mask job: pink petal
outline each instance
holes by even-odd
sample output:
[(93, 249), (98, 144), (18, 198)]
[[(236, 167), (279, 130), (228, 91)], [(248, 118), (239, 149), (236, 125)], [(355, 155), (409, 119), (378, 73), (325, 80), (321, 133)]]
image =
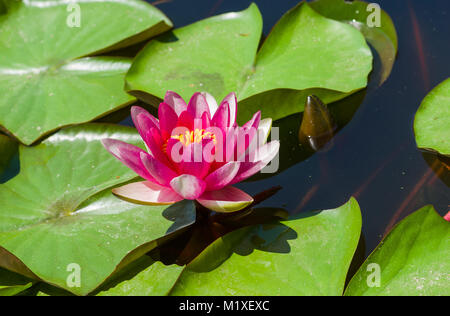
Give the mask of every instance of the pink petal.
[(449, 222), (450, 222), (450, 212), (448, 212), (444, 217), (445, 220)]
[(178, 116), (184, 111), (188, 108), (185, 102), (181, 96), (176, 93), (172, 91), (167, 91), (164, 98), (164, 102), (171, 106)]
[(262, 146), (255, 152), (255, 156), (253, 161), (247, 162), (241, 162), (240, 169), (237, 174), (235, 178), (229, 184), (234, 184), (242, 181), (246, 179), (255, 174), (265, 167), (277, 154), (279, 150), (280, 145), (279, 141), (275, 140)]
[(152, 205), (165, 204), (171, 204), (179, 201), (184, 199), (180, 196), (170, 188), (161, 186), (155, 183), (148, 181), (138, 182), (129, 184), (116, 188), (112, 189), (112, 193), (132, 202), (137, 203), (148, 204)]
[(198, 126), (198, 127), (194, 125), (195, 128), (202, 129), (208, 129), (211, 125), (211, 119), (209, 113), (205, 112), (204, 112), (202, 116), (201, 122), (201, 126)]
[(102, 142), (103, 146), (114, 156), (120, 161), (139, 175), (143, 178), (151, 181), (153, 178), (143, 164), (141, 160), (141, 155), (145, 155), (150, 157), (150, 155), (140, 148), (136, 146), (118, 140), (112, 139), (103, 139)]
[(217, 135), (216, 140), (217, 140), (215, 156), (216, 161), (213, 164), (212, 170), (214, 170), (224, 165), (226, 162), (235, 161), (236, 144), (237, 136), (237, 131), (234, 127), (232, 128), (228, 128), (224, 130), (220, 129), (221, 133)]
[(191, 113), (187, 111), (185, 111), (181, 113), (177, 120), (176, 126), (178, 127), (183, 126), (181, 127), (185, 127), (189, 130), (193, 130), (194, 128), (194, 121), (195, 119)]
[(217, 190), (221, 189), (229, 184), (235, 177), (238, 171), (240, 166), (240, 162), (236, 161), (232, 161), (227, 163), (213, 172), (208, 175), (204, 180), (207, 185), (207, 191)]
[(171, 186), (174, 191), (184, 198), (189, 200), (193, 200), (197, 198), (202, 195), (205, 189), (206, 185), (204, 181), (200, 179), (195, 176), (187, 174), (184, 174), (172, 179), (170, 183)]
[(147, 138), (146, 136), (147, 142), (146, 141), (148, 150), (153, 157), (157, 160), (163, 163), (168, 167), (171, 168), (172, 164), (165, 153), (162, 148), (163, 148), (164, 141), (163, 141), (161, 136), (159, 133), (159, 131), (154, 128), (151, 129), (147, 131), (146, 130)]
[(175, 172), (163, 163), (157, 160), (149, 155), (145, 155), (141, 153), (140, 157), (143, 164), (153, 178), (160, 184), (164, 186), (169, 186), (170, 182), (173, 178), (177, 176)]
[(261, 116), (261, 112), (259, 111), (253, 115), (252, 119), (245, 124), (240, 128), (238, 128), (238, 132), (237, 136), (236, 145), (237, 160), (242, 160), (244, 155), (255, 151), (257, 147), (255, 142), (253, 142), (258, 133), (258, 127), (260, 122)]
[(272, 123), (272, 119), (268, 118), (267, 119), (261, 120), (257, 129), (255, 135), (253, 135), (254, 128), (252, 126), (250, 137), (252, 138), (251, 142), (246, 149), (246, 154), (245, 158), (241, 156), (239, 156), (239, 160), (242, 161), (252, 161), (248, 159), (248, 157), (253, 155), (257, 148), (259, 148), (266, 144), (271, 129)]
[(261, 111), (257, 111), (253, 116), (251, 120), (250, 120), (241, 127), (245, 128), (253, 128), (257, 129), (261, 120)]
[[(169, 159), (173, 162), (173, 165), (177, 167), (178, 164), (183, 158), (184, 145), (177, 139), (172, 138), (168, 140), (166, 148), (166, 154)], [(185, 134), (182, 132), (180, 132), (180, 134)]]
[(131, 116), (135, 126), (137, 129), (139, 133), (146, 143), (145, 135), (147, 130), (150, 130), (151, 128), (155, 128), (159, 130), (159, 122), (156, 118), (141, 107), (137, 106), (133, 106), (131, 109)]
[[(145, 127), (145, 123), (140, 125), (140, 126), (135, 123), (135, 125), (137, 128), (140, 135), (144, 141), (145, 144), (147, 148), (147, 151), (153, 156), (154, 156), (150, 149), (150, 144), (153, 142), (157, 141), (161, 141), (161, 137), (159, 133), (159, 127), (156, 126), (151, 124), (147, 124)], [(138, 114), (138, 116), (134, 119), (137, 121), (141, 120), (141, 122), (144, 115), (145, 114)], [(159, 136), (155, 138), (155, 136)]]
[(168, 104), (163, 102), (159, 105), (158, 109), (158, 113), (160, 125), (160, 132), (163, 139), (163, 140), (167, 140), (171, 135), (172, 130), (175, 128), (178, 120), (178, 116), (174, 109), (169, 105)]
[(212, 142), (212, 140), (205, 140), (200, 143), (193, 143), (188, 146), (183, 146), (183, 159), (178, 164), (178, 169), (180, 174), (190, 174), (202, 179), (207, 175), (210, 167), (210, 163), (204, 156), (204, 150), (209, 142)]
[(253, 198), (244, 192), (232, 186), (228, 186), (220, 190), (214, 191), (208, 191), (203, 194), (197, 201), (205, 207), (211, 210), (218, 212), (233, 212), (238, 211), (248, 206), (253, 202)]
[(209, 106), (206, 100), (206, 99), (201, 93), (197, 92), (191, 98), (188, 105), (187, 110), (189, 112), (193, 115), (194, 119), (195, 118), (201, 119), (203, 114), (203, 113), (207, 112), (210, 116)]
[(218, 107), (216, 100), (212, 95), (206, 92), (201, 92), (201, 93), (205, 98), (208, 104), (210, 114), (212, 117), (215, 113)]
[(226, 102), (229, 104), (229, 121), (227, 126), (230, 127), (236, 126), (237, 101), (236, 94), (233, 92), (232, 92), (225, 97), (221, 103), (221, 105)]
[(228, 129), (225, 135), (224, 144), (225, 158), (225, 162), (233, 161), (236, 154), (237, 140), (239, 132), (239, 128), (237, 127), (233, 127)]
[(212, 119), (211, 124), (214, 126), (222, 128), (228, 127), (228, 126), (230, 119), (230, 113), (229, 106), (228, 102), (223, 102), (219, 108), (217, 110)]

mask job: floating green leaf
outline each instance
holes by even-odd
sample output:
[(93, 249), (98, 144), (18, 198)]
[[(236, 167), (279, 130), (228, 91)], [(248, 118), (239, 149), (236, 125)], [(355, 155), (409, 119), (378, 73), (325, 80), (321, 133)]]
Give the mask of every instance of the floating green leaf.
[(418, 110), (415, 117), (414, 128), (417, 143), (418, 147), (435, 152), (450, 157), (450, 78), (449, 78), (432, 90), (423, 101)]
[[(365, 87), (372, 64), (371, 52), (360, 32), (347, 24), (325, 18), (310, 8), (308, 4), (302, 3), (287, 13), (274, 28), (256, 55), (261, 33), (262, 25), (261, 16), (258, 9), (254, 4), (244, 11), (216, 16), (173, 31), (150, 42), (136, 58), (126, 77), (126, 87), (129, 92), (155, 105), (155, 97), (161, 99), (168, 88), (178, 92), (185, 98), (189, 98), (195, 91), (208, 91), (219, 100), (231, 91), (237, 92), (240, 103), (238, 116), (241, 121), (247, 119), (257, 110), (261, 109), (263, 116), (277, 119), (302, 110), (291, 104), (303, 104), (309, 94), (315, 94), (327, 103), (343, 98), (347, 95)], [(283, 102), (274, 104), (267, 101), (272, 93), (280, 92), (292, 91), (287, 97), (280, 98)]]
[[(350, 282), (345, 294), (350, 296), (375, 295), (409, 296), (428, 295), (432, 296), (439, 295), (450, 296), (450, 223), (446, 222), (431, 206), (426, 206), (409, 216), (398, 224), (380, 244), (361, 267)], [(377, 284), (377, 276), (379, 281)]]
[(252, 4), (246, 11), (221, 15), (203, 20), (161, 36), (151, 41), (136, 58), (126, 78), (126, 88), (132, 92), (139, 90), (153, 95), (162, 99), (167, 89), (175, 90), (187, 99), (195, 92), (201, 90), (209, 91), (217, 98), (223, 97), (231, 91), (238, 91), (243, 84), (247, 74), (251, 71), (261, 34), (262, 24), (262, 19), (256, 5)]
[(0, 113), (0, 123), (25, 144), (30, 144), (43, 135), (62, 126), (89, 121), (130, 103), (134, 99), (123, 91), (124, 76), (131, 63), (131, 59), (115, 57), (85, 57), (130, 45), (160, 33), (170, 28), (171, 23), (161, 12), (140, 0), (119, 1), (111, 0), (98, 1), (94, 0), (73, 1), (57, 0), (27, 0), (25, 1), (5, 1), (7, 13), (0, 15)]
[(183, 267), (176, 265), (167, 266), (160, 262), (154, 260), (147, 256), (144, 256), (128, 267), (126, 273), (122, 273), (110, 282), (101, 287), (100, 291), (95, 295), (100, 296), (156, 296), (167, 295), (171, 288), (178, 278), (182, 271)]
[(389, 15), (377, 4), (360, 1), (332, 0), (317, 0), (310, 3), (310, 6), (325, 17), (348, 23), (359, 29), (368, 42), (372, 45), (379, 55), (382, 64), (381, 73), (379, 80), (380, 85), (387, 80), (392, 70), (395, 60), (398, 48), (398, 39), (396, 30), (393, 22)]
[(18, 274), (8, 271), (4, 269), (0, 268), (0, 296), (12, 296), (22, 292), (32, 286), (33, 282), (29, 279)]
[[(144, 206), (126, 202), (112, 195), (110, 188), (136, 177), (135, 173), (118, 161), (104, 149), (99, 140), (106, 138), (111, 138), (142, 145), (138, 132), (131, 128), (104, 124), (87, 124), (62, 130), (35, 147), (20, 146), (21, 173), (0, 187), (0, 249), (6, 249), (10, 254), (0, 252), (0, 264), (11, 270), (41, 279), (77, 294), (87, 294), (93, 290), (117, 269), (132, 261), (154, 248), (157, 244), (156, 239), (195, 222), (195, 208), (192, 202), (182, 202), (169, 206)], [(71, 273), (69, 268), (77, 265), (81, 268), (81, 280), (80, 287), (70, 287), (71, 283), (66, 282)], [(175, 214), (180, 214), (181, 223)], [(17, 263), (23, 263), (26, 268)]]
[[(88, 295), (93, 296), (159, 296), (166, 295), (170, 290), (184, 268), (176, 265), (167, 266), (144, 255), (123, 269), (113, 275), (103, 284), (96, 290)], [(39, 296), (73, 296), (71, 293), (44, 283), (41, 283), (32, 289), (35, 289), (30, 293), (26, 295)]]
[(217, 240), (188, 265), (173, 289), (171, 295), (342, 295), (346, 275), (360, 236), (361, 224), (361, 214), (356, 200), (352, 199), (348, 203), (336, 209), (306, 214), (282, 222), (269, 225), (260, 225), (235, 231)]

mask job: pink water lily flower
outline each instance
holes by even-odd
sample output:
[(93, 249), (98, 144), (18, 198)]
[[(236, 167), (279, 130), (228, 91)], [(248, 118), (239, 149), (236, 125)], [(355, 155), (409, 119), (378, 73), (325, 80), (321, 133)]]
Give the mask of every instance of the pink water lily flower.
[(132, 119), (147, 148), (147, 151), (121, 141), (112, 139), (102, 139), (103, 146), (119, 160), (142, 177), (146, 181), (128, 184), (112, 190), (114, 194), (131, 201), (147, 204), (170, 204), (184, 199), (196, 200), (208, 209), (219, 212), (230, 212), (242, 209), (253, 202), (252, 197), (232, 185), (248, 178), (261, 170), (277, 155), (279, 148), (279, 141), (266, 142), (272, 123), (271, 119), (261, 120), (261, 113), (257, 112), (250, 121), (240, 127), (236, 124), (237, 102), (235, 93), (231, 93), (218, 105), (213, 97), (207, 93), (195, 93), (187, 104), (178, 94), (168, 91), (158, 109), (159, 120), (140, 107), (134, 106), (131, 110)]

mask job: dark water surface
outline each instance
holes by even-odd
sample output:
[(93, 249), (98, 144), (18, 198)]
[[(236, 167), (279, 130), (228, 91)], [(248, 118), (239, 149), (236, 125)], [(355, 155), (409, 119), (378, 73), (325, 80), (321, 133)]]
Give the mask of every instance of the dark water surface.
[[(425, 156), (416, 147), (413, 130), (414, 116), (422, 100), (431, 89), (450, 76), (450, 65), (448, 61), (450, 54), (450, 0), (379, 0), (380, 7), (388, 12), (394, 21), (399, 36), (399, 53), (391, 75), (385, 84), (378, 89), (374, 84), (369, 85), (365, 99), (350, 122), (335, 136), (332, 147), (326, 152), (316, 154), (274, 176), (258, 181), (243, 183), (236, 185), (250, 194), (255, 194), (277, 185), (283, 187), (280, 191), (260, 205), (271, 207), (281, 207), (291, 212), (334, 208), (346, 202), (351, 196), (355, 196), (360, 204), (363, 217), (363, 230), (366, 246), (366, 254), (373, 250), (389, 227), (412, 212), (427, 204), (433, 204), (439, 213), (443, 215), (449, 211), (450, 189), (441, 179), (449, 174), (447, 169), (440, 179), (429, 166), (434, 163), (434, 169), (444, 173), (444, 166), (432, 156)], [(163, 11), (174, 23), (177, 28), (210, 16), (232, 11), (240, 11), (249, 6), (252, 0), (173, 0), (169, 1), (150, 1)], [(264, 21), (264, 35), (268, 34), (275, 23), (286, 11), (297, 4), (298, 0), (256, 0)], [(282, 154), (280, 160), (291, 158)], [(292, 133), (296, 134), (298, 130), (292, 129)]]

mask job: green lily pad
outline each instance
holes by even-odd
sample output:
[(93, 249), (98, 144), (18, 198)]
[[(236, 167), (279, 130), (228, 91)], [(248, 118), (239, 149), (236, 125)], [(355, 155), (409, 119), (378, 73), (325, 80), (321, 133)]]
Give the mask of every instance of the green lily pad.
[(114, 279), (103, 286), (100, 289), (96, 295), (99, 296), (158, 296), (167, 295), (183, 270), (183, 267), (176, 265), (171, 265), (167, 266), (162, 263), (147, 256), (143, 256), (138, 260), (127, 268), (125, 273), (122, 273)]
[(313, 9), (325, 17), (344, 22), (356, 27), (364, 36), (377, 52), (381, 61), (381, 72), (379, 80), (380, 85), (386, 81), (392, 70), (398, 50), (398, 38), (395, 26), (390, 16), (375, 3), (370, 3), (362, 1), (330, 0), (315, 0), (309, 4)]
[[(158, 261), (154, 261), (151, 257), (144, 255), (139, 258), (108, 278), (102, 285), (88, 296), (160, 296), (167, 295), (184, 268), (177, 265), (165, 265)], [(65, 290), (41, 282), (32, 288), (32, 290), (25, 292), (25, 296), (74, 296), (73, 294)]]
[(414, 128), (416, 140), (418, 147), (424, 149), (432, 151), (448, 157), (450, 157), (450, 78), (449, 78), (433, 89), (426, 97), (423, 101), (418, 110), (415, 117)]
[(20, 293), (31, 287), (33, 285), (33, 281), (21, 275), (8, 271), (4, 269), (0, 268), (0, 296), (12, 296)]
[(238, 91), (242, 85), (247, 74), (251, 72), (260, 39), (262, 27), (262, 18), (256, 5), (252, 4), (248, 9), (241, 12), (225, 14), (203, 20), (158, 37), (150, 42), (136, 57), (126, 77), (126, 89), (135, 94), (137, 90), (162, 98), (168, 89), (175, 91), (188, 100), (194, 92), (201, 90), (208, 91), (218, 98), (224, 97), (231, 91)]
[[(89, 121), (115, 110), (135, 100), (123, 91), (124, 76), (131, 64), (131, 59), (115, 57), (86, 57), (95, 54), (102, 53), (133, 44), (158, 34), (170, 28), (172, 24), (160, 11), (140, 0), (120, 1), (109, 0), (101, 1), (29, 0), (25, 1), (5, 1), (7, 13), (0, 15), (0, 96), (0, 123), (23, 143), (31, 144), (42, 136), (62, 126)], [(80, 20), (79, 28), (75, 17), (79, 12)]]
[(385, 296), (402, 296), (441, 295), (446, 296), (450, 295), (450, 224), (437, 213), (432, 206), (425, 206), (400, 222), (379, 245), (357, 272), (348, 285), (345, 294), (349, 296), (359, 296), (364, 295), (373, 296), (378, 295)]
[[(137, 56), (126, 77), (126, 89), (132, 94), (154, 105), (156, 98), (162, 99), (167, 88), (178, 92), (185, 98), (189, 98), (195, 91), (208, 91), (219, 100), (232, 91), (236, 91), (240, 102), (238, 119), (242, 122), (261, 108), (263, 116), (277, 119), (303, 110), (292, 105), (294, 101), (302, 106), (307, 96), (313, 92), (327, 103), (338, 100), (355, 91), (364, 88), (367, 84), (367, 77), (372, 67), (372, 54), (361, 33), (349, 25), (325, 17), (315, 12), (307, 3), (301, 3), (282, 17), (257, 53), (257, 48), (260, 41), (262, 26), (261, 15), (255, 3), (244, 11), (221, 15), (203, 20), (161, 36), (151, 41)], [(285, 102), (273, 104), (266, 101), (267, 93), (280, 90), (293, 92)]]
[(357, 200), (351, 199), (348, 203), (336, 209), (304, 214), (283, 222), (244, 228), (228, 234), (214, 242), (189, 264), (172, 290), (171, 295), (342, 295), (347, 272), (358, 243), (361, 229), (361, 215)]
[[(105, 138), (113, 138), (143, 146), (140, 137), (135, 129), (107, 124), (87, 124), (59, 131), (36, 147), (19, 146), (20, 155), (21, 173), (0, 187), (0, 249), (5, 249), (10, 255), (0, 253), (0, 264), (11, 270), (39, 279), (77, 294), (85, 295), (92, 291), (102, 283), (114, 272), (157, 246), (157, 239), (190, 225), (195, 221), (195, 207), (192, 202), (183, 201), (171, 206), (146, 206), (129, 203), (112, 195), (110, 188), (135, 178), (136, 174), (117, 160), (105, 150), (99, 140)], [(77, 267), (81, 268), (81, 283), (67, 282), (72, 270), (76, 272)], [(181, 222), (176, 219), (179, 213)]]
[(18, 294), (26, 290), (32, 286), (33, 284), (34, 283), (30, 282), (24, 285), (4, 286), (0, 286), (0, 296), (13, 296)]

